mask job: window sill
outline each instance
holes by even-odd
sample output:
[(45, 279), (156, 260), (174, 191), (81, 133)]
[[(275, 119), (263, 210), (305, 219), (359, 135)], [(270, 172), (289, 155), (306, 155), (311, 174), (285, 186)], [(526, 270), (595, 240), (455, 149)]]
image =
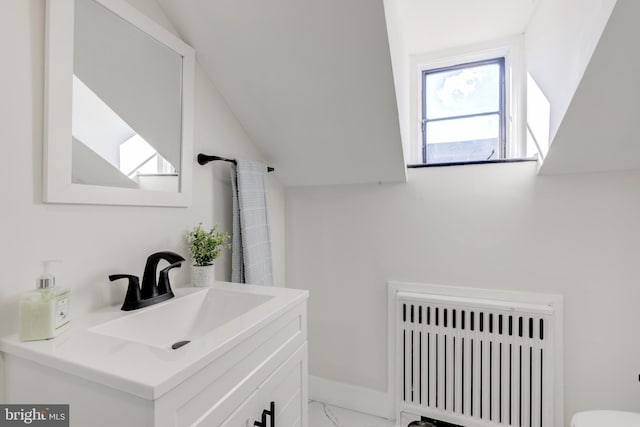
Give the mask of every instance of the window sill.
[(508, 163), (531, 162), (535, 162), (539, 159), (536, 157), (529, 158), (520, 158), (504, 159), (490, 160), (470, 161), (450, 162), (444, 163), (422, 164), (408, 164), (406, 168), (422, 168), (439, 167), (458, 166), (469, 165), (492, 164)]

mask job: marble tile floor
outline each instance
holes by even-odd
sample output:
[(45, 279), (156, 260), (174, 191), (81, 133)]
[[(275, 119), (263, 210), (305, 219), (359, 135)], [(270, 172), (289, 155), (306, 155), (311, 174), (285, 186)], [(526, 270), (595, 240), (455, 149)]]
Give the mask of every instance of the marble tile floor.
[(325, 404), (321, 402), (309, 400), (309, 427), (395, 427), (395, 422), (386, 419), (349, 410)]

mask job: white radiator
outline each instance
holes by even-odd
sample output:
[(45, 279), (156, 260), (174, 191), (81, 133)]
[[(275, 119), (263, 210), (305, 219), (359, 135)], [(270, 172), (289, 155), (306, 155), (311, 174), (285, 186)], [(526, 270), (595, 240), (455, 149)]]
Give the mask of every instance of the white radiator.
[(553, 305), (517, 302), (401, 291), (395, 293), (396, 399), (397, 413), (408, 412), (468, 427), (483, 426), (553, 427), (555, 423), (554, 394), (556, 387), (554, 372), (555, 318)]

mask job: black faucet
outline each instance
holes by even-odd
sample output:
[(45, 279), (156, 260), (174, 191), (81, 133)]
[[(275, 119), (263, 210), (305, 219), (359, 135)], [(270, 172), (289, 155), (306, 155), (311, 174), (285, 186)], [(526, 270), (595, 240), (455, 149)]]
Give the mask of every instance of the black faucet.
[[(110, 275), (109, 278), (112, 281), (125, 278), (129, 279), (128, 289), (121, 310), (128, 311), (145, 307), (173, 298), (174, 294), (171, 288), (169, 280), (169, 271), (174, 268), (179, 267), (185, 259), (178, 254), (167, 251), (153, 253), (147, 259), (143, 276), (142, 287), (139, 286), (139, 279), (137, 276), (122, 274)], [(156, 272), (158, 264), (160, 260), (165, 260), (172, 264), (161, 270), (159, 274), (159, 279), (156, 283)]]

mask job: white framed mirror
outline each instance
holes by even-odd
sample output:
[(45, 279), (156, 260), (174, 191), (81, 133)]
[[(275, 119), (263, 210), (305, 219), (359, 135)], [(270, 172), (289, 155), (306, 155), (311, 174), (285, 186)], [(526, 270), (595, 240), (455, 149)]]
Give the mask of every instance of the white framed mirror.
[(44, 202), (49, 203), (64, 203), (185, 207), (190, 205), (192, 180), (194, 79), (195, 53), (191, 47), (122, 0), (47, 0), (44, 168)]

